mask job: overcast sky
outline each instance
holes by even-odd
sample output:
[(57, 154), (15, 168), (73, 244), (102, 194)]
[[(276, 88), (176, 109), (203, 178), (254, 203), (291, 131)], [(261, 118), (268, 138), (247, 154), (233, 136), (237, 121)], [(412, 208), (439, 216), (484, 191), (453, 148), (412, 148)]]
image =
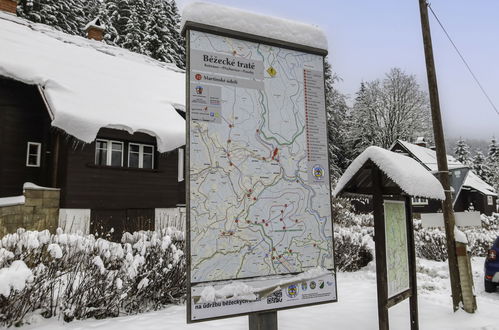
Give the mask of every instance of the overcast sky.
[[(337, 88), (353, 100), (361, 82), (382, 78), (391, 67), (398, 67), (410, 74), (415, 74), (422, 88), (427, 89), (427, 84), (419, 12), (418, 0), (255, 0), (210, 0), (208, 1), (260, 13), (301, 21), (319, 26), (327, 33), (329, 44), (329, 58), (334, 70), (342, 79)], [(434, 18), (430, 16), (437, 75), (445, 133), (447, 137), (481, 138), (489, 140), (493, 136), (499, 139), (499, 116), (491, 106), (474, 81)], [(496, 106), (499, 107), (499, 0), (433, 0), (431, 5)], [(177, 0), (180, 10), (188, 3), (195, 0)]]

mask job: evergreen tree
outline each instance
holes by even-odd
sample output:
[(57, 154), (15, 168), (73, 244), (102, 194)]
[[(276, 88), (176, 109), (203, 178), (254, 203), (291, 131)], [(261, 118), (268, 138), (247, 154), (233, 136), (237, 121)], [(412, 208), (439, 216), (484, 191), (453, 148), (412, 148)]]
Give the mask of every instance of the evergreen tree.
[(461, 137), (458, 141), (454, 151), (454, 154), (457, 160), (463, 164), (468, 165), (472, 164), (471, 163), (470, 156), (469, 147), (466, 143)]
[(69, 34), (82, 35), (83, 33), (82, 29), (85, 24), (86, 16), (83, 9), (84, 5), (83, 0), (62, 0), (58, 1), (52, 0), (22, 0), (18, 9), (18, 15), (35, 22), (49, 25)]
[(486, 181), (487, 181), (488, 170), (486, 165), (485, 162), (485, 158), (483, 154), (480, 150), (477, 150), (472, 160), (472, 170), (481, 178)]
[(175, 64), (180, 68), (185, 68), (185, 59), (184, 41), (179, 31), (180, 18), (176, 4), (174, 0), (22, 0), (18, 9), (19, 15), (32, 21), (50, 25), (64, 32), (75, 35), (85, 36), (84, 26), (89, 22), (98, 17), (106, 27), (104, 41), (109, 44), (125, 48), (151, 57), (158, 60)]
[(493, 137), (489, 146), (488, 153), (485, 161), (488, 171), (486, 181), (490, 184), (495, 188), (498, 193), (499, 191), (499, 146), (495, 138)]

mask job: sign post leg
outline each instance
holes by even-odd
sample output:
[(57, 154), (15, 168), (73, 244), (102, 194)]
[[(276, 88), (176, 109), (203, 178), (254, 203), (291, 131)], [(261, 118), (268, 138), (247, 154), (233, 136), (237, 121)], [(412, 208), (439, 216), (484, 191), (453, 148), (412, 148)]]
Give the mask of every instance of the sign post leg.
[(249, 330), (278, 330), (277, 311), (271, 311), (269, 312), (257, 313), (253, 313), (249, 314)]
[(418, 310), (417, 287), (416, 262), (416, 257), (414, 237), (414, 229), (411, 197), (407, 196), (405, 199), (406, 207), (407, 233), (409, 258), (410, 280), (411, 293), (410, 302), (410, 314), (411, 330), (419, 330)]
[(373, 212), (375, 229), (375, 248), (376, 270), (378, 305), (378, 314), (379, 330), (389, 330), (389, 319), (387, 303), (388, 297), (388, 291), (386, 261), (386, 249), (384, 215), (383, 197), (381, 189), (382, 185), (382, 172), (376, 167), (372, 167), (373, 202), (374, 208)]

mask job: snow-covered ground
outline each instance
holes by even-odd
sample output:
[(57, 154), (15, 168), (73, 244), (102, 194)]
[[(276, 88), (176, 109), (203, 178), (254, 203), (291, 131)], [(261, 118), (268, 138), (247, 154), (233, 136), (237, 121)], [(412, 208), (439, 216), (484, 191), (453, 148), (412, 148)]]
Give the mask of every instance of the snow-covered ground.
[[(484, 258), (473, 258), (473, 270), (477, 297), (478, 311), (474, 314), (469, 314), (463, 311), (452, 313), (447, 267), (447, 263), (424, 260), (418, 260), (419, 313), (420, 329), (457, 330), (464, 329), (499, 330), (499, 292), (489, 294), (484, 292), (482, 279)], [(292, 330), (311, 329), (337, 329), (360, 330), (377, 329), (376, 285), (374, 268), (370, 265), (361, 271), (350, 273), (338, 273), (338, 291), (339, 299), (337, 303), (283, 311), (278, 312), (280, 329)], [(87, 320), (68, 323), (53, 319), (34, 320), (31, 325), (23, 327), (23, 330), (34, 329), (50, 330), (65, 329), (86, 329), (129, 330), (136, 329), (147, 330), (162, 329), (188, 330), (205, 329), (228, 330), (248, 329), (247, 316), (187, 325), (185, 321), (185, 306), (172, 306), (163, 310), (142, 314), (102, 320)], [(409, 329), (408, 300), (390, 308), (390, 328), (398, 330)]]

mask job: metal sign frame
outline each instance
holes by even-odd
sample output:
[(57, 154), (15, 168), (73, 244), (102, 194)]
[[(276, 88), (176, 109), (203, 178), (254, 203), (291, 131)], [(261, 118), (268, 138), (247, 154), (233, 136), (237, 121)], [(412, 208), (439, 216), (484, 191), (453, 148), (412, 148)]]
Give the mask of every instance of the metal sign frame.
[[(190, 151), (190, 123), (191, 119), (190, 108), (190, 52), (190, 31), (204, 32), (224, 37), (228, 37), (283, 48), (323, 56), (324, 92), (324, 109), (327, 118), (326, 100), (325, 58), (328, 53), (327, 50), (297, 44), (280, 40), (255, 35), (242, 32), (199, 23), (190, 21), (186, 21), (182, 30), (182, 34), (185, 38), (186, 42), (186, 78), (185, 82), (186, 98), (185, 108), (186, 118), (186, 152), (185, 156), (186, 162), (185, 170), (186, 198), (186, 249), (187, 275), (187, 323), (197, 323), (207, 321), (247, 315), (250, 315), (250, 324), (257, 325), (257, 321), (259, 317), (264, 317), (260, 321), (270, 320), (271, 321), (275, 319), (275, 324), (272, 328), (277, 329), (277, 311), (282, 310), (326, 304), (338, 301), (336, 269), (336, 265), (333, 252), (333, 269), (329, 269), (334, 274), (335, 298), (329, 301), (318, 302), (258, 311), (253, 313), (247, 313), (233, 314), (197, 320), (192, 320), (191, 273), (191, 237), (190, 232), (191, 228), (190, 209)], [(330, 197), (331, 217), (333, 216), (332, 207), (332, 195), (330, 192)], [(331, 183), (328, 177), (328, 191), (331, 192)], [(327, 164), (330, 169), (330, 160), (329, 153), (327, 156)], [(328, 151), (329, 149), (329, 140), (326, 138), (326, 145)], [(334, 253), (334, 235), (332, 235), (332, 244)], [(327, 125), (326, 121), (326, 129), (331, 129)], [(331, 228), (333, 226), (333, 222), (331, 218)], [(334, 233), (333, 227), (330, 232)], [(289, 273), (292, 274), (301, 274), (299, 273)]]

